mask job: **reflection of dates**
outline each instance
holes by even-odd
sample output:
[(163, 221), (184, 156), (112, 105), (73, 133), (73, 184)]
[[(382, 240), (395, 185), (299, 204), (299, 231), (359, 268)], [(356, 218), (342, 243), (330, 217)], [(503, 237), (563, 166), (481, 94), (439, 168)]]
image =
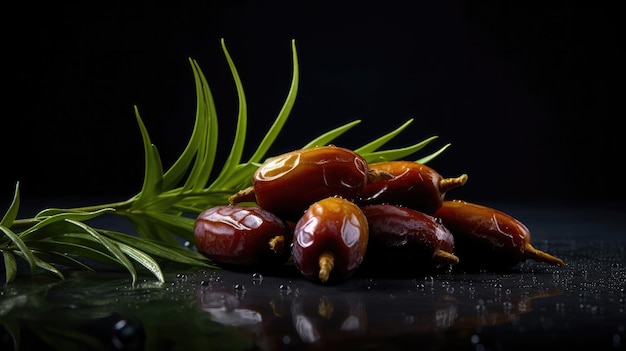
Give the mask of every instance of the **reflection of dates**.
[[(282, 288), (283, 279), (275, 280), (270, 277), (263, 280), (262, 288), (257, 285), (246, 291), (240, 284), (219, 279), (208, 285), (198, 285), (196, 292), (198, 304), (214, 321), (234, 327), (252, 336), (259, 349), (267, 350), (282, 349), (298, 349), (321, 350), (327, 347), (352, 349), (356, 340), (362, 346), (364, 342), (372, 349), (386, 349), (397, 341), (414, 345), (438, 345), (443, 342), (449, 345), (448, 337), (472, 332), (477, 328), (513, 322), (532, 309), (532, 299), (560, 294), (560, 289), (513, 289), (501, 290), (501, 284), (510, 286), (517, 281), (513, 278), (500, 278), (497, 283), (464, 279), (453, 284), (430, 277), (414, 281), (409, 285), (402, 285), (407, 280), (367, 280), (367, 285), (357, 287), (359, 291), (346, 293), (343, 287), (321, 287), (304, 284)], [(452, 344), (449, 349), (464, 348), (464, 344)], [(461, 341), (466, 342), (467, 337), (463, 336)]]
[(300, 296), (293, 300), (291, 311), (293, 324), (296, 332), (303, 342), (310, 343), (325, 341), (335, 341), (365, 334), (367, 330), (367, 317), (365, 307), (362, 300), (355, 296), (338, 296), (332, 297), (314, 295), (310, 296)]
[(239, 327), (255, 334), (260, 333), (263, 320), (262, 314), (257, 311), (241, 306), (240, 300), (233, 294), (229, 294), (206, 291), (199, 296), (201, 308), (210, 315), (211, 319), (222, 324)]

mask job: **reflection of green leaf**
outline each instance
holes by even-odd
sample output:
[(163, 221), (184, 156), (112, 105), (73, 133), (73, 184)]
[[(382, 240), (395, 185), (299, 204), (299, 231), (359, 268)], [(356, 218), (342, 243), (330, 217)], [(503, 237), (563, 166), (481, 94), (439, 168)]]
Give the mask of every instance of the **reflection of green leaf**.
[[(14, 350), (37, 346), (47, 350), (109, 350), (120, 349), (165, 350), (252, 350), (255, 346), (250, 335), (236, 328), (221, 324), (210, 319), (196, 304), (196, 282), (190, 281), (178, 290), (172, 285), (154, 284), (143, 282), (134, 287), (129, 286), (123, 275), (112, 272), (81, 272), (72, 275), (65, 281), (46, 283), (45, 276), (40, 275), (29, 282), (22, 280), (16, 282), (11, 288), (12, 296), (0, 300), (0, 327), (4, 327), (13, 342)], [(130, 328), (120, 332), (116, 326), (119, 321), (125, 321)], [(171, 272), (164, 277), (166, 281), (175, 281), (175, 276)], [(131, 343), (123, 345), (114, 344), (114, 340)], [(5, 339), (3, 346), (10, 345), (10, 340)], [(196, 272), (183, 271), (190, 275)]]
[[(247, 144), (248, 110), (242, 79), (224, 41), (221, 39), (221, 47), (236, 88), (238, 103), (235, 132), (226, 158), (220, 169), (214, 170), (216, 157), (219, 153), (217, 111), (210, 87), (204, 74), (195, 60), (189, 59), (196, 92), (195, 120), (189, 141), (176, 161), (168, 168), (164, 168), (157, 147), (153, 143), (138, 107), (134, 106), (135, 118), (138, 125), (144, 151), (144, 176), (140, 191), (125, 201), (69, 209), (51, 208), (42, 210), (33, 218), (17, 219), (19, 204), (19, 181), (16, 185), (13, 202), (0, 221), (0, 249), (3, 253), (7, 281), (13, 281), (17, 274), (15, 255), (28, 262), (32, 273), (39, 267), (62, 278), (61, 272), (51, 264), (84, 269), (92, 268), (83, 258), (120, 266), (129, 272), (134, 284), (138, 276), (135, 266), (146, 268), (158, 280), (163, 279), (157, 258), (189, 265), (218, 268), (207, 259), (189, 248), (171, 249), (182, 241), (194, 243), (193, 226), (197, 214), (210, 207), (226, 204), (231, 195), (249, 186), (254, 172), (264, 160), (290, 115), (295, 103), (298, 90), (300, 70), (295, 40), (291, 40), (292, 60), (292, 75), (289, 90), (278, 114), (248, 160), (241, 160)], [(406, 147), (385, 150), (381, 148), (409, 126), (414, 119), (410, 119), (399, 127), (356, 149), (368, 162), (373, 162), (405, 158), (421, 150), (438, 137), (434, 136)], [(121, 233), (93, 227), (87, 223), (98, 217), (112, 215), (125, 217), (133, 227), (134, 233)], [(361, 122), (357, 120), (332, 129), (304, 144), (304, 148), (329, 144)], [(424, 163), (439, 155), (447, 148), (449, 144), (417, 160)]]
[(85, 333), (81, 332), (74, 328), (68, 328), (65, 326), (57, 326), (57, 324), (47, 324), (31, 330), (46, 344), (51, 346), (57, 350), (107, 350), (108, 348), (104, 346), (102, 342), (95, 337)]
[[(13, 343), (13, 350), (18, 351), (21, 344), (21, 337), (20, 326), (18, 322), (13, 320), (4, 322), (5, 321), (0, 320), (0, 325), (2, 325), (5, 329), (9, 335)], [(3, 315), (0, 313), (0, 317)]]

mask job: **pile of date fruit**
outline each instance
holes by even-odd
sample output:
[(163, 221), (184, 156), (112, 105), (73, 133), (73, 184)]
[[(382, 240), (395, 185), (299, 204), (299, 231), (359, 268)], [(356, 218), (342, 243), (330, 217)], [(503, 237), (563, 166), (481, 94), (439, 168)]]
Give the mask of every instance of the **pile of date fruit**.
[(205, 209), (195, 220), (194, 235), (197, 250), (213, 262), (225, 268), (260, 271), (291, 267), (309, 280), (319, 283), (341, 282), (359, 272), (370, 276), (393, 277), (413, 277), (446, 269), (496, 271), (507, 270), (529, 259), (555, 266), (565, 266), (564, 261), (532, 246), (529, 229), (517, 219), (496, 209), (460, 200), (444, 200), (446, 193), (465, 184), (468, 178), (466, 174), (453, 178), (445, 178), (428, 166), (412, 161), (399, 160), (370, 163), (350, 149), (329, 145), (293, 151), (267, 159), (254, 173), (251, 186), (230, 196), (228, 204)]

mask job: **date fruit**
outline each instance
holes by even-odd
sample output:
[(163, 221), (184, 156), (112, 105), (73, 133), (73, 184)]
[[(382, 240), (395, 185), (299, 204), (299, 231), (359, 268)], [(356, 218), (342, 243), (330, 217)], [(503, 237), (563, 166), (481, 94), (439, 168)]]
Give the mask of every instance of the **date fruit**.
[(285, 262), (289, 257), (289, 247), (292, 235), (286, 223), (280, 218), (266, 210), (255, 206), (221, 205), (204, 210), (196, 219), (194, 226), (194, 238), (197, 249), (203, 255), (216, 263), (239, 266), (254, 266), (263, 267), (276, 266)]
[(453, 254), (454, 246), (454, 238), (448, 229), (436, 218), (419, 211), (404, 207), (387, 204), (360, 206), (367, 219), (369, 228), (369, 238), (367, 254), (360, 269), (367, 273), (375, 274), (379, 273), (385, 276), (413, 276), (423, 274), (444, 267), (459, 263), (459, 258)]
[(529, 229), (522, 223), (510, 215), (490, 207), (459, 200), (449, 200), (443, 202), (442, 206), (435, 214), (450, 231), (454, 235), (455, 245), (455, 253), (460, 259), (459, 267), (474, 269), (483, 269), (498, 271), (509, 269), (521, 262), (529, 259), (555, 266), (565, 266), (564, 261), (552, 255), (537, 249), (531, 243), (531, 237)]
[(432, 215), (441, 205), (447, 191), (465, 185), (468, 178), (466, 174), (453, 178), (443, 178), (437, 171), (423, 164), (406, 160), (396, 160), (369, 164), (369, 169), (390, 174), (393, 178), (381, 180), (367, 184), (361, 193), (357, 202), (360, 205), (381, 204), (385, 203), (404, 206)]
[(317, 201), (310, 206), (296, 224), (293, 236), (292, 259), (296, 267), (303, 276), (311, 280), (325, 283), (329, 281), (341, 281), (351, 276), (363, 261), (367, 249), (369, 230), (367, 220), (360, 208), (352, 202), (338, 196), (334, 196)]
[(379, 178), (379, 172), (370, 171), (365, 159), (353, 151), (348, 149), (330, 145), (292, 151), (284, 154), (267, 159), (254, 173), (251, 186), (238, 192), (229, 198), (229, 203), (253, 202), (282, 218), (296, 221), (313, 202), (332, 196), (338, 196), (351, 200), (355, 199), (362, 191), (366, 184)]

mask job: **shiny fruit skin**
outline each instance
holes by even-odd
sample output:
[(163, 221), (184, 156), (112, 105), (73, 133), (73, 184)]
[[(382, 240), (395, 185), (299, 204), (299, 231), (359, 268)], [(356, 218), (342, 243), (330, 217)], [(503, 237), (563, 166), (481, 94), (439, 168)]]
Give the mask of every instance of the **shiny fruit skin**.
[[(285, 222), (280, 218), (268, 211), (259, 207), (251, 206), (223, 205), (210, 208), (199, 214), (195, 221), (194, 228), (194, 236), (196, 247), (200, 253), (214, 262), (228, 265), (253, 266), (263, 267), (284, 263), (288, 257), (291, 234)], [(281, 236), (285, 241), (283, 247), (272, 250), (269, 244), (274, 238)]]
[[(561, 260), (553, 257), (533, 248), (530, 242), (531, 237), (529, 229), (521, 222), (508, 214), (490, 207), (458, 200), (443, 201), (442, 207), (435, 214), (452, 233), (455, 240), (455, 252), (460, 260), (459, 266), (471, 269), (485, 269), (493, 271), (502, 271), (513, 267), (522, 261), (528, 258), (538, 259), (554, 265), (564, 265)], [(541, 254), (545, 258), (537, 258), (537, 253)]]
[[(441, 186), (444, 179), (439, 173), (430, 167), (416, 162), (403, 160), (388, 161), (369, 164), (369, 169), (374, 170), (383, 171), (391, 174), (393, 178), (370, 183), (365, 186), (357, 201), (359, 205), (380, 204), (388, 203), (389, 204), (399, 205), (417, 210), (431, 215), (440, 207), (448, 189)], [(455, 187), (461, 185), (466, 181), (462, 180)]]
[(296, 224), (293, 236), (292, 258), (295, 265), (303, 276), (314, 281), (326, 282), (325, 278), (320, 278), (320, 257), (326, 253), (330, 253), (334, 259), (334, 265), (327, 280), (340, 281), (350, 277), (363, 261), (367, 249), (369, 230), (366, 217), (358, 206), (348, 200), (335, 196), (320, 200), (312, 204)]
[(351, 200), (357, 197), (361, 192), (367, 182), (368, 167), (365, 159), (349, 149), (332, 146), (322, 146), (313, 148), (293, 151), (269, 159), (260, 166), (254, 174), (252, 182), (257, 204), (283, 218), (297, 220), (312, 203), (330, 196), (338, 196)]
[[(387, 276), (402, 276), (419, 274), (431, 271), (439, 267), (440, 262), (434, 257), (440, 250), (452, 254), (454, 250), (454, 239), (451, 233), (437, 218), (419, 211), (400, 206), (385, 204), (360, 206), (368, 221), (369, 233), (368, 251), (362, 267), (364, 271), (380, 272)], [(452, 265), (457, 262), (448, 262)], [(451, 258), (457, 258), (451, 254)]]

